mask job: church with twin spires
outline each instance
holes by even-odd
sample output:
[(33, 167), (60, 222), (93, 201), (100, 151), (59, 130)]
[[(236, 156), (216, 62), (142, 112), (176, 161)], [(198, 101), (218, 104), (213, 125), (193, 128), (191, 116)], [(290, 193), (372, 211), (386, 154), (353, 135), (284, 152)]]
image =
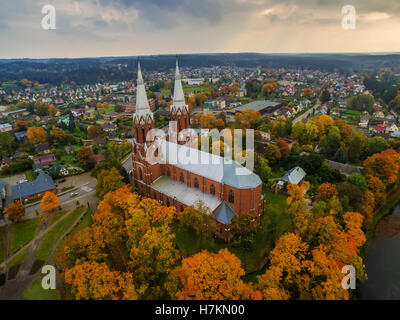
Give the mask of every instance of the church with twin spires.
[[(138, 70), (136, 94), (136, 112), (133, 116), (133, 126), (134, 134), (132, 159), (133, 163), (132, 173), (136, 190), (140, 195), (158, 200), (164, 205), (177, 207), (177, 211), (183, 211), (186, 206), (198, 207), (201, 203), (206, 205), (220, 227), (219, 237), (228, 242), (231, 238), (231, 222), (233, 217), (238, 214), (248, 214), (254, 217), (254, 223), (259, 223), (260, 217), (264, 209), (264, 198), (262, 194), (262, 183), (260, 178), (255, 174), (235, 161), (227, 161), (222, 157), (163, 139), (159, 141), (159, 148), (164, 155), (165, 161), (158, 163), (149, 163), (146, 159), (146, 153), (152, 142), (145, 139), (149, 131), (154, 128), (154, 118), (153, 113), (150, 109), (140, 65), (138, 62)], [(170, 107), (171, 121), (176, 121), (178, 133), (189, 128), (189, 109), (185, 99), (179, 67), (177, 61), (172, 105)], [(208, 159), (210, 161), (176, 161), (176, 154), (190, 154), (191, 160)], [(237, 174), (240, 170), (241, 174)]]

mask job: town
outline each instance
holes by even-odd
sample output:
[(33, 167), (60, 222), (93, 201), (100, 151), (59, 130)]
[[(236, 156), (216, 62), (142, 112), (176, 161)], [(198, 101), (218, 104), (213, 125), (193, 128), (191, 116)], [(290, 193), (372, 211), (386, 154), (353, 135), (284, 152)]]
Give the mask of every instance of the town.
[[(1, 159), (0, 182), (2, 202), (0, 226), (0, 299), (354, 299), (356, 294), (341, 287), (341, 265), (354, 265), (360, 286), (369, 284), (364, 259), (375, 228), (380, 229), (400, 199), (398, 184), (400, 173), (399, 75), (385, 68), (375, 72), (323, 71), (316, 68), (211, 66), (195, 67), (182, 63), (183, 57), (170, 56), (165, 71), (153, 70), (145, 59), (136, 59), (135, 77), (115, 82), (101, 81), (91, 84), (72, 81), (59, 84), (43, 83), (27, 79), (2, 81), (0, 85), (0, 151)], [(254, 157), (254, 171), (238, 179), (233, 169), (241, 165), (235, 161), (228, 165), (224, 159), (229, 137), (221, 137), (208, 146), (218, 165), (164, 164), (149, 164), (144, 156), (151, 141), (146, 141), (147, 131), (157, 127), (168, 134), (169, 121), (175, 121), (179, 130), (190, 129), (201, 137), (202, 129), (254, 129), (254, 150), (244, 147), (244, 154), (232, 155), (236, 161), (243, 155)], [(57, 266), (57, 290), (42, 289), (40, 271), (43, 265)], [(202, 268), (221, 268), (218, 273), (231, 273), (232, 283), (226, 283), (210, 272), (200, 276), (195, 274)], [(166, 140), (161, 150), (189, 148)], [(211, 281), (210, 287), (193, 289), (190, 284), (203, 280)], [(285, 264), (283, 253), (291, 245), (291, 264)], [(101, 273), (103, 288), (99, 291), (95, 275)], [(303, 282), (294, 292), (290, 289), (295, 281)], [(309, 264), (319, 267), (312, 271), (301, 268)], [(152, 263), (154, 254), (161, 261), (158, 267)], [(219, 286), (229, 286), (223, 294)], [(391, 225), (400, 223), (393, 216)], [(280, 281), (291, 272), (294, 276)], [(199, 154), (205, 151), (198, 144)]]

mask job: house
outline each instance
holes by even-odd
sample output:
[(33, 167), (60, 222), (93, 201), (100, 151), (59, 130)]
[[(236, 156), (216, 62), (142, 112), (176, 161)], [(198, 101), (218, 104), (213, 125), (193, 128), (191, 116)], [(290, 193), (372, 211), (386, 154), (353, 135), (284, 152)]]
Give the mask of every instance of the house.
[(50, 151), (50, 147), (48, 143), (40, 143), (42, 144), (38, 144), (36, 147), (38, 153), (49, 153)]
[(15, 132), (14, 135), (18, 142), (21, 142), (28, 138), (27, 131), (24, 130), (24, 131)]
[(56, 158), (54, 154), (49, 154), (41, 156), (40, 156), (34, 159), (34, 165), (38, 165), (44, 168), (48, 168), (49, 166), (54, 164), (56, 162)]
[(11, 124), (7, 123), (3, 124), (0, 124), (0, 132), (7, 132), (12, 130), (12, 128)]
[(95, 162), (97, 164), (101, 162), (104, 162), (105, 160), (105, 156), (101, 154), (95, 154), (94, 156), (93, 154), (93, 159)]
[(368, 128), (369, 120), (370, 117), (368, 112), (366, 111), (365, 110), (361, 116), (360, 115), (359, 126), (361, 128)]
[(298, 166), (293, 168), (286, 172), (284, 176), (277, 182), (278, 186), (282, 188), (284, 186), (289, 183), (298, 185), (299, 184), (303, 181), (306, 175), (306, 172), (300, 167)]
[(85, 109), (81, 108), (79, 109), (71, 109), (71, 113), (72, 113), (74, 117), (77, 117), (84, 114), (85, 113)]
[[(9, 116), (14, 118), (22, 114), (22, 115), (27, 113), (27, 112), (26, 108), (22, 108), (20, 109), (14, 110), (2, 112), (3, 117), (7, 117)], [(28, 113), (29, 115), (29, 112)]]
[(56, 186), (52, 178), (48, 175), (41, 170), (37, 177), (34, 181), (28, 181), (12, 186), (11, 185), (12, 201), (19, 201), (32, 200), (40, 198), (44, 195), (45, 192), (50, 191), (56, 193)]
[(112, 123), (105, 123), (103, 126), (103, 130), (107, 132), (112, 131), (113, 131), (117, 128), (116, 124)]
[(101, 146), (105, 146), (107, 144), (107, 140), (103, 137), (98, 137), (94, 139), (93, 138), (93, 143)]

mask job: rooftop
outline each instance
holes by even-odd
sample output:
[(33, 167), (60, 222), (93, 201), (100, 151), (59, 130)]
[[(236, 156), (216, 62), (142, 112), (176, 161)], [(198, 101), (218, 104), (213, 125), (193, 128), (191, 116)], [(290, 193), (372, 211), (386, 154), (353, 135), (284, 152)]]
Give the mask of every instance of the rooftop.
[(50, 176), (45, 173), (41, 171), (37, 177), (34, 181), (29, 181), (18, 184), (11, 187), (12, 199), (15, 200), (20, 199), (24, 199), (32, 195), (55, 189), (56, 187), (53, 180)]
[(161, 193), (175, 199), (181, 203), (188, 206), (195, 206), (201, 201), (212, 211), (213, 211), (221, 204), (221, 200), (214, 196), (210, 194), (205, 193), (196, 188), (190, 187), (183, 183), (166, 176), (162, 176), (151, 184), (151, 187)]

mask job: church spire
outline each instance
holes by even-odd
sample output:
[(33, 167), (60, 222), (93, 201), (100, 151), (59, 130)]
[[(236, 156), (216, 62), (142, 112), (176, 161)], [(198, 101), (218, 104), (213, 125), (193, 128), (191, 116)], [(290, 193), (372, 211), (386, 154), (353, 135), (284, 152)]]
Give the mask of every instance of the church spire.
[(174, 90), (173, 103), (171, 106), (171, 112), (175, 112), (175, 113), (179, 111), (182, 112), (188, 112), (188, 108), (185, 102), (184, 91), (183, 92), (181, 77), (179, 69), (178, 60), (178, 56), (176, 59), (176, 66), (175, 79)]
[(152, 120), (153, 118), (153, 114), (150, 109), (146, 91), (142, 74), (141, 70), (140, 61), (138, 61), (138, 73), (136, 92), (136, 110), (135, 117), (138, 122), (142, 118), (146, 121), (149, 116)]

